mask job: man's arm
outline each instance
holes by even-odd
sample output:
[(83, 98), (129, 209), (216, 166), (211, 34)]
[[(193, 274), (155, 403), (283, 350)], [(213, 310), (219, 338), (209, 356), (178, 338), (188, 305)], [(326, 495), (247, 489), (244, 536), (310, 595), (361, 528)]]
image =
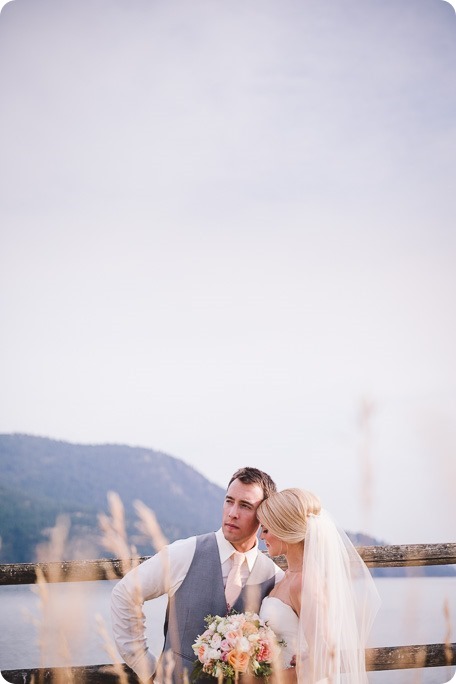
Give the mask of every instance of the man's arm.
[(157, 598), (165, 594), (172, 596), (179, 587), (186, 575), (192, 559), (196, 545), (196, 537), (175, 542), (127, 573), (115, 586), (111, 595), (111, 610), (112, 626), (115, 643), (120, 654), (130, 668), (133, 669), (143, 683), (152, 679), (157, 667), (158, 656), (149, 650), (145, 634), (145, 617), (142, 606), (146, 600)]
[(111, 614), (114, 639), (120, 655), (135, 672), (142, 681), (147, 681), (154, 674), (157, 663), (157, 657), (149, 651), (145, 635), (145, 616), (143, 610), (144, 601), (160, 596), (168, 592), (165, 584), (164, 559), (164, 551), (162, 551), (129, 572), (115, 586), (111, 595)]

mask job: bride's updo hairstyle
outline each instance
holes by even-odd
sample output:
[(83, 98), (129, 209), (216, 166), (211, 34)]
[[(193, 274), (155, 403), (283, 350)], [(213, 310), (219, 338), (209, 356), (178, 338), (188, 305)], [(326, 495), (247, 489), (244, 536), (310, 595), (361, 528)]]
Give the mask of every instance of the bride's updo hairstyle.
[(319, 498), (310, 491), (294, 488), (290, 488), (272, 494), (261, 503), (257, 510), (257, 516), (262, 526), (281, 540), (288, 543), (297, 543), (305, 540), (307, 525), (307, 521), (310, 514), (316, 515), (320, 514), (321, 506)]

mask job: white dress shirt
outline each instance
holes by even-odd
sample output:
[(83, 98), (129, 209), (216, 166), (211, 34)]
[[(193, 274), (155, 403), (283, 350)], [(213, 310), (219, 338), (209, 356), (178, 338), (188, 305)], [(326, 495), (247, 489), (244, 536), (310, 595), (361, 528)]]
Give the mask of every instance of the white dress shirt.
[[(164, 595), (173, 596), (184, 580), (192, 562), (196, 547), (196, 535), (189, 538), (175, 541), (128, 573), (114, 587), (111, 599), (111, 611), (113, 632), (117, 648), (121, 656), (142, 681), (147, 681), (155, 673), (158, 656), (150, 653), (145, 636), (145, 618), (142, 608), (144, 602)], [(225, 538), (221, 528), (215, 533), (219, 551), (224, 585), (233, 562), (231, 557), (235, 549)], [(241, 567), (242, 584), (244, 585), (255, 562), (258, 551), (258, 541), (255, 546), (245, 554), (245, 560)], [(277, 565), (276, 582), (283, 576), (283, 572)]]

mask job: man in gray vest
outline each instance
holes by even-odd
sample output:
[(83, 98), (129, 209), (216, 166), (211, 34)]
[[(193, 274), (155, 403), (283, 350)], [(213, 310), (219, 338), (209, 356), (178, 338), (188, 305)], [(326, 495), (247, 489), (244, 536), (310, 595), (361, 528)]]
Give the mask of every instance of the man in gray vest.
[[(235, 472), (230, 480), (223, 505), (222, 526), (218, 531), (174, 542), (127, 574), (113, 588), (111, 604), (113, 633), (118, 651), (142, 682), (154, 681), (158, 669), (157, 681), (165, 677), (158, 675), (168, 664), (172, 670), (173, 682), (183, 682), (184, 673), (190, 675), (195, 659), (192, 644), (205, 629), (204, 618), (208, 615), (224, 615), (231, 609), (241, 612), (248, 610), (258, 612), (262, 600), (283, 576), (283, 571), (266, 555), (259, 551), (257, 534), (259, 526), (255, 511), (261, 502), (277, 489), (269, 475), (255, 468), (245, 467)], [(161, 660), (149, 651), (145, 636), (145, 620), (142, 608), (144, 601), (159, 597), (168, 594), (168, 604), (164, 629), (165, 641)]]

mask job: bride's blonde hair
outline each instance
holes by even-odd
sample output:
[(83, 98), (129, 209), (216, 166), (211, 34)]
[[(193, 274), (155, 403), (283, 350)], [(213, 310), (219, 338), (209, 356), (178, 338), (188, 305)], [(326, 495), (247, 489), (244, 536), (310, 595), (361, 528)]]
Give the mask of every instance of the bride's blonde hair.
[(305, 540), (308, 518), (309, 514), (318, 515), (321, 509), (320, 499), (310, 491), (294, 488), (290, 488), (272, 494), (261, 503), (257, 510), (257, 516), (261, 525), (281, 540), (288, 543), (297, 543)]

